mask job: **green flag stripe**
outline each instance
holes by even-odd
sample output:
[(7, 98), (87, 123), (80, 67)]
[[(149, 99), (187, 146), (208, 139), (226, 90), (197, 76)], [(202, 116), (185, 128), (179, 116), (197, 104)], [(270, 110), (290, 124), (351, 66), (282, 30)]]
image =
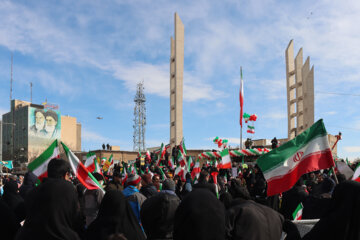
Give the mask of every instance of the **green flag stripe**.
[(314, 124), (309, 128), (292, 140), (287, 142), (279, 147), (273, 150), (268, 153), (261, 156), (257, 161), (257, 163), (264, 173), (279, 166), (290, 157), (295, 154), (298, 150), (303, 147), (316, 138), (325, 136), (327, 134), (322, 118)]
[(54, 150), (58, 145), (57, 138), (40, 156), (30, 163), (29, 162), (28, 169), (31, 171), (35, 171), (33, 170), (37, 168), (42, 164), (43, 164), (45, 160), (46, 160), (52, 156)]

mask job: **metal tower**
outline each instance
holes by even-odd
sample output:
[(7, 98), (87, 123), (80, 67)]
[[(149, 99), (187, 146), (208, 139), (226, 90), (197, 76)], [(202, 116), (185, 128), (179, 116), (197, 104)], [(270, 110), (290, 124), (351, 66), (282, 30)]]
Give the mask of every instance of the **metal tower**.
[(134, 123), (133, 127), (134, 131), (133, 138), (133, 150), (136, 151), (145, 151), (145, 137), (146, 113), (146, 109), (145, 105), (146, 99), (144, 93), (144, 89), (143, 82), (141, 82), (137, 84), (137, 91), (134, 100), (135, 104), (134, 111)]

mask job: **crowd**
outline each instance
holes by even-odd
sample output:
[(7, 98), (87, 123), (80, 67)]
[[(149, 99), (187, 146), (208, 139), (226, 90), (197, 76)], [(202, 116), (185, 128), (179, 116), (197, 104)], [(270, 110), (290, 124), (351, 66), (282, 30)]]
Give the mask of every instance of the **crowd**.
[[(62, 159), (52, 159), (48, 165), (47, 177), (40, 184), (34, 174), (28, 172), (23, 176), (10, 176), (1, 179), (0, 220), (0, 239), (70, 239), (108, 240), (123, 239), (217, 239), (278, 240), (284, 238), (290, 240), (297, 239), (360, 239), (360, 183), (346, 180), (341, 174), (336, 174), (340, 184), (335, 183), (333, 174), (329, 171), (314, 172), (304, 175), (293, 188), (282, 194), (266, 197), (266, 182), (260, 169), (256, 166), (241, 164), (237, 165), (237, 175), (233, 177), (231, 169), (220, 169), (203, 164), (199, 178), (195, 181), (188, 172), (184, 178), (176, 174), (165, 165), (160, 168), (151, 163), (147, 163), (143, 166), (137, 165), (137, 171), (128, 174), (125, 180), (123, 173), (128, 167), (125, 163), (115, 166), (110, 175), (96, 173), (92, 174), (105, 189), (87, 189), (75, 178), (71, 174), (69, 163)], [(293, 213), (300, 202), (304, 205), (303, 219), (320, 219), (310, 232), (302, 238), (293, 222)]]

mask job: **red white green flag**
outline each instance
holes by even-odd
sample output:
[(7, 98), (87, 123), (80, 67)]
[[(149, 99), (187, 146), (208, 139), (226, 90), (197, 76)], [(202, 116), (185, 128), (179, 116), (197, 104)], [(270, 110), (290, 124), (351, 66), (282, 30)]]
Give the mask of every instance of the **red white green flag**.
[(94, 171), (96, 167), (95, 168), (96, 157), (95, 153), (91, 152), (90, 152), (85, 156), (87, 157), (84, 166), (85, 164), (85, 166), (89, 172), (94, 172)]
[(333, 167), (334, 163), (328, 141), (327, 133), (322, 118), (309, 128), (295, 138), (289, 141), (277, 148), (261, 156), (256, 162), (262, 171), (268, 185), (267, 195), (270, 196), (287, 191), (294, 185), (303, 174), (310, 172)]
[(181, 153), (185, 156), (187, 155), (187, 151), (185, 145), (184, 138), (183, 138), (180, 144), (180, 149)]
[(126, 181), (128, 178), (127, 172), (125, 167), (123, 167), (122, 174), (122, 184), (123, 186), (126, 182)]
[(162, 142), (160, 149), (160, 153), (159, 151), (158, 158), (156, 164), (158, 167), (160, 164), (160, 163), (164, 156), (166, 152), (166, 148)]
[(55, 140), (42, 154), (28, 165), (28, 169), (36, 175), (41, 182), (43, 178), (47, 177), (47, 167), (50, 160), (54, 158), (58, 158), (60, 157), (60, 153), (58, 144), (58, 140)]
[(357, 168), (355, 170), (354, 174), (352, 178), (352, 180), (359, 182), (360, 182), (360, 162), (357, 166)]
[(92, 175), (79, 160), (73, 152), (62, 142), (62, 145), (69, 160), (70, 165), (73, 171), (78, 179), (86, 188), (91, 190), (96, 189), (100, 189), (105, 193), (98, 181)]
[(247, 133), (254, 134), (255, 134), (255, 130), (254, 126), (252, 126), (248, 125), (247, 128)]
[(221, 162), (220, 166), (222, 166), (219, 168), (226, 169), (233, 167), (231, 165), (231, 160), (230, 156), (229, 151), (228, 149), (225, 149), (221, 151), (220, 154), (222, 158), (221, 157)]
[(303, 205), (301, 202), (297, 207), (293, 214), (292, 213), (293, 219), (294, 220), (301, 220), (302, 218), (303, 209)]
[(169, 156), (168, 164), (171, 170), (175, 169), (174, 157), (172, 155), (170, 158)]
[(180, 167), (184, 167), (186, 164), (186, 157), (180, 150), (177, 157), (177, 162), (182, 166)]
[(194, 182), (198, 179), (201, 171), (199, 159), (198, 159), (195, 164), (191, 173), (191, 176)]

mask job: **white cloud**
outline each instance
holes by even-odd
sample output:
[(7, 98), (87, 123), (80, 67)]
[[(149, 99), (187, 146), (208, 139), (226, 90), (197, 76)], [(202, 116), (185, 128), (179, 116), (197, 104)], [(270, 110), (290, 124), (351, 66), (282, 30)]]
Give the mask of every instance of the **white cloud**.
[(342, 148), (344, 149), (344, 151), (348, 153), (358, 153), (360, 156), (360, 146), (346, 146)]

